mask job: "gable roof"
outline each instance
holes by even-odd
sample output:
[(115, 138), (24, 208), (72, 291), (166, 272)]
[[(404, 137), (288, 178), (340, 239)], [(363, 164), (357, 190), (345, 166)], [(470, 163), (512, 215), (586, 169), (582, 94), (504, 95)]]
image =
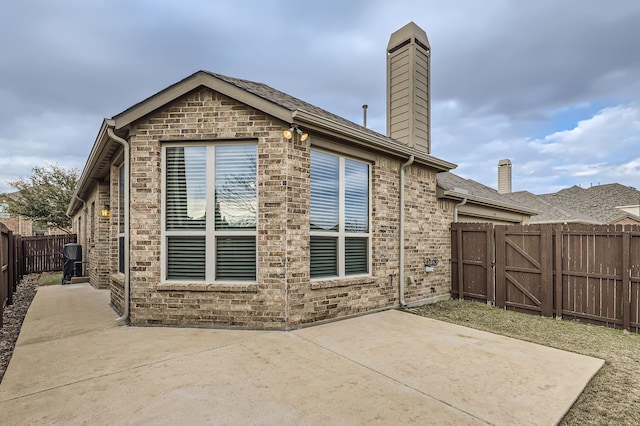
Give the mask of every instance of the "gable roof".
[(120, 146), (109, 138), (107, 129), (112, 127), (117, 134), (126, 136), (129, 126), (138, 120), (163, 108), (186, 95), (206, 87), (210, 89), (283, 121), (285, 125), (299, 125), (307, 131), (312, 131), (344, 141), (362, 149), (375, 151), (401, 159), (415, 158), (414, 162), (431, 168), (438, 172), (452, 170), (456, 165), (410, 147), (400, 142), (357, 124), (264, 84), (205, 71), (199, 71), (166, 88), (109, 119), (104, 120), (92, 148), (67, 213), (72, 216), (80, 206), (78, 197), (83, 198), (97, 179), (105, 175), (111, 157), (119, 150)]
[(259, 82), (236, 78), (201, 70), (174, 84), (113, 117), (116, 130), (124, 128), (139, 119), (190, 92), (206, 87), (279, 119), (289, 124), (299, 124), (307, 129), (339, 137), (366, 148), (373, 149), (404, 158), (414, 155), (416, 163), (425, 165), (439, 171), (447, 171), (453, 169), (456, 165), (410, 147), (398, 141), (367, 128)]
[(531, 218), (531, 223), (571, 223), (594, 224), (600, 223), (592, 218), (583, 214), (576, 210), (569, 207), (555, 205), (542, 197), (531, 193), (527, 191), (512, 192), (503, 195), (512, 201), (538, 210), (539, 214)]
[(622, 220), (626, 218), (639, 219), (637, 215), (630, 214), (616, 207), (631, 205), (636, 205), (640, 204), (640, 191), (633, 188), (616, 183), (611, 184), (599, 185), (586, 188), (575, 186), (553, 193), (540, 195), (541, 198), (553, 204), (573, 208), (603, 224), (609, 224)]
[(630, 218), (634, 220), (640, 220), (638, 216), (617, 208), (623, 206), (636, 205), (640, 204), (640, 191), (620, 184), (615, 183), (584, 188), (573, 186), (554, 193), (536, 195), (526, 191), (503, 194), (508, 198), (527, 206), (540, 210), (541, 214), (531, 219), (531, 223), (573, 223), (596, 224), (608, 224), (615, 223), (626, 218)]
[(465, 179), (450, 172), (443, 172), (437, 174), (437, 184), (440, 189), (440, 194), (441, 198), (448, 198), (458, 200), (467, 199), (469, 202), (518, 213), (531, 215), (535, 215), (539, 213), (538, 209), (532, 208), (519, 202), (512, 200), (497, 192), (496, 190), (471, 179)]

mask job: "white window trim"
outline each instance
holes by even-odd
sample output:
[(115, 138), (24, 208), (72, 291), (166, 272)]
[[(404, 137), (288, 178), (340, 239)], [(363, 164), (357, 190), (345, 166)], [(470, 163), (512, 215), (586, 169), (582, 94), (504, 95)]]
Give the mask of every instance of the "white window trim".
[[(161, 284), (211, 284), (238, 285), (255, 284), (259, 275), (258, 236), (259, 214), (256, 218), (256, 229), (252, 231), (239, 231), (215, 230), (215, 199), (213, 195), (215, 190), (215, 146), (233, 145), (232, 146), (242, 145), (257, 146), (256, 140), (244, 141), (230, 141), (200, 142), (186, 141), (162, 142), (161, 181), (162, 194), (161, 199)], [(205, 230), (166, 230), (166, 172), (167, 168), (166, 161), (166, 151), (167, 147), (206, 147), (206, 207)], [(216, 272), (215, 268), (216, 260), (216, 240), (217, 236), (254, 236), (256, 241), (256, 280), (215, 280)], [(180, 280), (167, 278), (167, 260), (168, 252), (167, 241), (169, 236), (205, 236), (205, 280)], [(256, 205), (259, 205), (258, 185), (256, 185)], [(256, 170), (258, 157), (256, 154)]]
[[(117, 204), (118, 202), (117, 211), (118, 213), (116, 225), (117, 227), (117, 252), (118, 250), (117, 265), (116, 272), (124, 276), (124, 271), (120, 271), (120, 262), (121, 256), (125, 256), (125, 254), (120, 252), (120, 238), (125, 238), (124, 225), (123, 223), (122, 228), (122, 232), (120, 232), (120, 222), (121, 216), (124, 220), (125, 211), (122, 215), (119, 208), (121, 208), (120, 201), (122, 195), (123, 200), (126, 193), (126, 189), (124, 190), (124, 194), (120, 194), (120, 189), (123, 188), (122, 180), (124, 179), (126, 185), (126, 178), (124, 175), (124, 162), (118, 166), (118, 189)], [(122, 204), (126, 204), (126, 202)]]
[[(338, 214), (339, 222), (339, 232), (310, 230), (310, 237), (337, 237), (338, 241), (337, 255), (338, 261), (338, 276), (333, 276), (314, 277), (309, 280), (315, 282), (337, 279), (347, 279), (368, 277), (372, 275), (372, 185), (372, 173), (373, 165), (371, 162), (349, 156), (332, 151), (311, 147), (314, 150), (339, 157), (339, 210)], [(347, 159), (368, 165), (368, 233), (345, 232), (345, 199), (346, 195), (345, 178), (345, 163)], [(367, 273), (357, 274), (345, 275), (345, 238), (352, 237), (367, 238)]]

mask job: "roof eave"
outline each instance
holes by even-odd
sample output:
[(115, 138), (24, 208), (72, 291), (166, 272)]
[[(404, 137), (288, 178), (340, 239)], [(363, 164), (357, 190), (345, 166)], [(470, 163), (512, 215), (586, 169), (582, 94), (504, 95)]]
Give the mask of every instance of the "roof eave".
[(412, 154), (415, 158), (415, 162), (432, 168), (439, 172), (443, 172), (451, 170), (457, 167), (457, 165), (437, 158), (399, 143), (392, 143), (382, 136), (377, 136), (315, 114), (302, 110), (296, 110), (292, 113), (292, 117), (295, 123), (310, 125), (317, 130), (323, 130), (328, 131), (337, 136), (348, 140), (356, 144), (367, 147), (373, 147), (380, 151), (407, 159)]
[(124, 128), (143, 117), (161, 108), (187, 94), (200, 88), (205, 87), (231, 98), (288, 123), (292, 123), (292, 112), (268, 100), (232, 84), (204, 71), (199, 71), (168, 87), (113, 117), (115, 122), (114, 126), (116, 130)]
[(114, 125), (112, 120), (104, 119), (89, 155), (88, 159), (78, 181), (68, 208), (66, 212), (67, 216), (71, 216), (79, 210), (82, 197), (91, 184), (91, 172), (99, 161), (108, 141), (107, 127)]
[(503, 203), (483, 197), (479, 197), (472, 194), (449, 190), (443, 190), (440, 198), (446, 198), (461, 201), (465, 199), (469, 202), (472, 202), (476, 204), (494, 208), (498, 208), (504, 210), (520, 214), (537, 215), (541, 213), (539, 210), (513, 205), (514, 204)]

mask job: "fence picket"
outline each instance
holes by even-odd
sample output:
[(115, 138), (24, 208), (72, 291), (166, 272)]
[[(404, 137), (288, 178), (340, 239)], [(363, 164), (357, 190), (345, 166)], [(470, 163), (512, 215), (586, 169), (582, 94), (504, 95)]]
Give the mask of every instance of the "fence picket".
[[(486, 282), (486, 302), (497, 307), (562, 318), (588, 322), (640, 332), (640, 261), (637, 254), (640, 250), (640, 226), (572, 225), (535, 225), (515, 226), (495, 225), (493, 229), (485, 228), (486, 232), (479, 232), (479, 224), (456, 223), (452, 228), (452, 238), (455, 238), (457, 271), (457, 281), (452, 277), (452, 291), (462, 298), (479, 299), (473, 292), (464, 293), (463, 288), (473, 288), (473, 283)], [(488, 267), (481, 277), (479, 269), (464, 268), (465, 264), (477, 264), (482, 255), (477, 253), (478, 249), (486, 250), (485, 257)], [(494, 254), (495, 269), (490, 270)], [(469, 252), (473, 252), (473, 258), (465, 258)], [(465, 246), (475, 248), (468, 251)], [(489, 242), (495, 240), (495, 247)]]

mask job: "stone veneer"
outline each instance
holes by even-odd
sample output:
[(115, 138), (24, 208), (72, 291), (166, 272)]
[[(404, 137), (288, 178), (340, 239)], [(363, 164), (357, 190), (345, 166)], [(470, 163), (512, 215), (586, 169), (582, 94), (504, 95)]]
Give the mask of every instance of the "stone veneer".
[[(309, 163), (314, 134), (305, 142), (284, 139), (281, 132), (289, 125), (208, 89), (202, 89), (133, 124), (128, 135), (131, 146), (130, 319), (132, 324), (145, 325), (151, 324), (253, 328), (262, 329), (287, 329), (318, 321), (331, 319), (399, 305), (399, 170), (402, 160), (376, 156), (372, 166), (372, 274), (368, 277), (310, 280), (309, 265)], [(161, 141), (231, 139), (256, 139), (258, 150), (258, 226), (257, 230), (258, 274), (256, 283), (236, 284), (203, 283), (175, 284), (161, 282), (161, 196)], [(406, 174), (406, 250), (405, 255), (406, 299), (409, 303), (448, 296), (450, 283), (450, 225), (453, 214), (452, 204), (436, 200), (436, 172), (418, 165), (408, 167)], [(123, 275), (117, 273), (117, 219), (112, 216), (110, 226), (99, 228), (110, 250), (95, 252), (108, 265), (113, 306), (119, 311), (123, 311)], [(117, 166), (111, 170), (111, 206), (117, 206)], [(427, 273), (424, 267), (424, 257), (436, 257), (441, 261), (435, 272)], [(92, 278), (101, 282), (108, 272), (96, 271)]]

